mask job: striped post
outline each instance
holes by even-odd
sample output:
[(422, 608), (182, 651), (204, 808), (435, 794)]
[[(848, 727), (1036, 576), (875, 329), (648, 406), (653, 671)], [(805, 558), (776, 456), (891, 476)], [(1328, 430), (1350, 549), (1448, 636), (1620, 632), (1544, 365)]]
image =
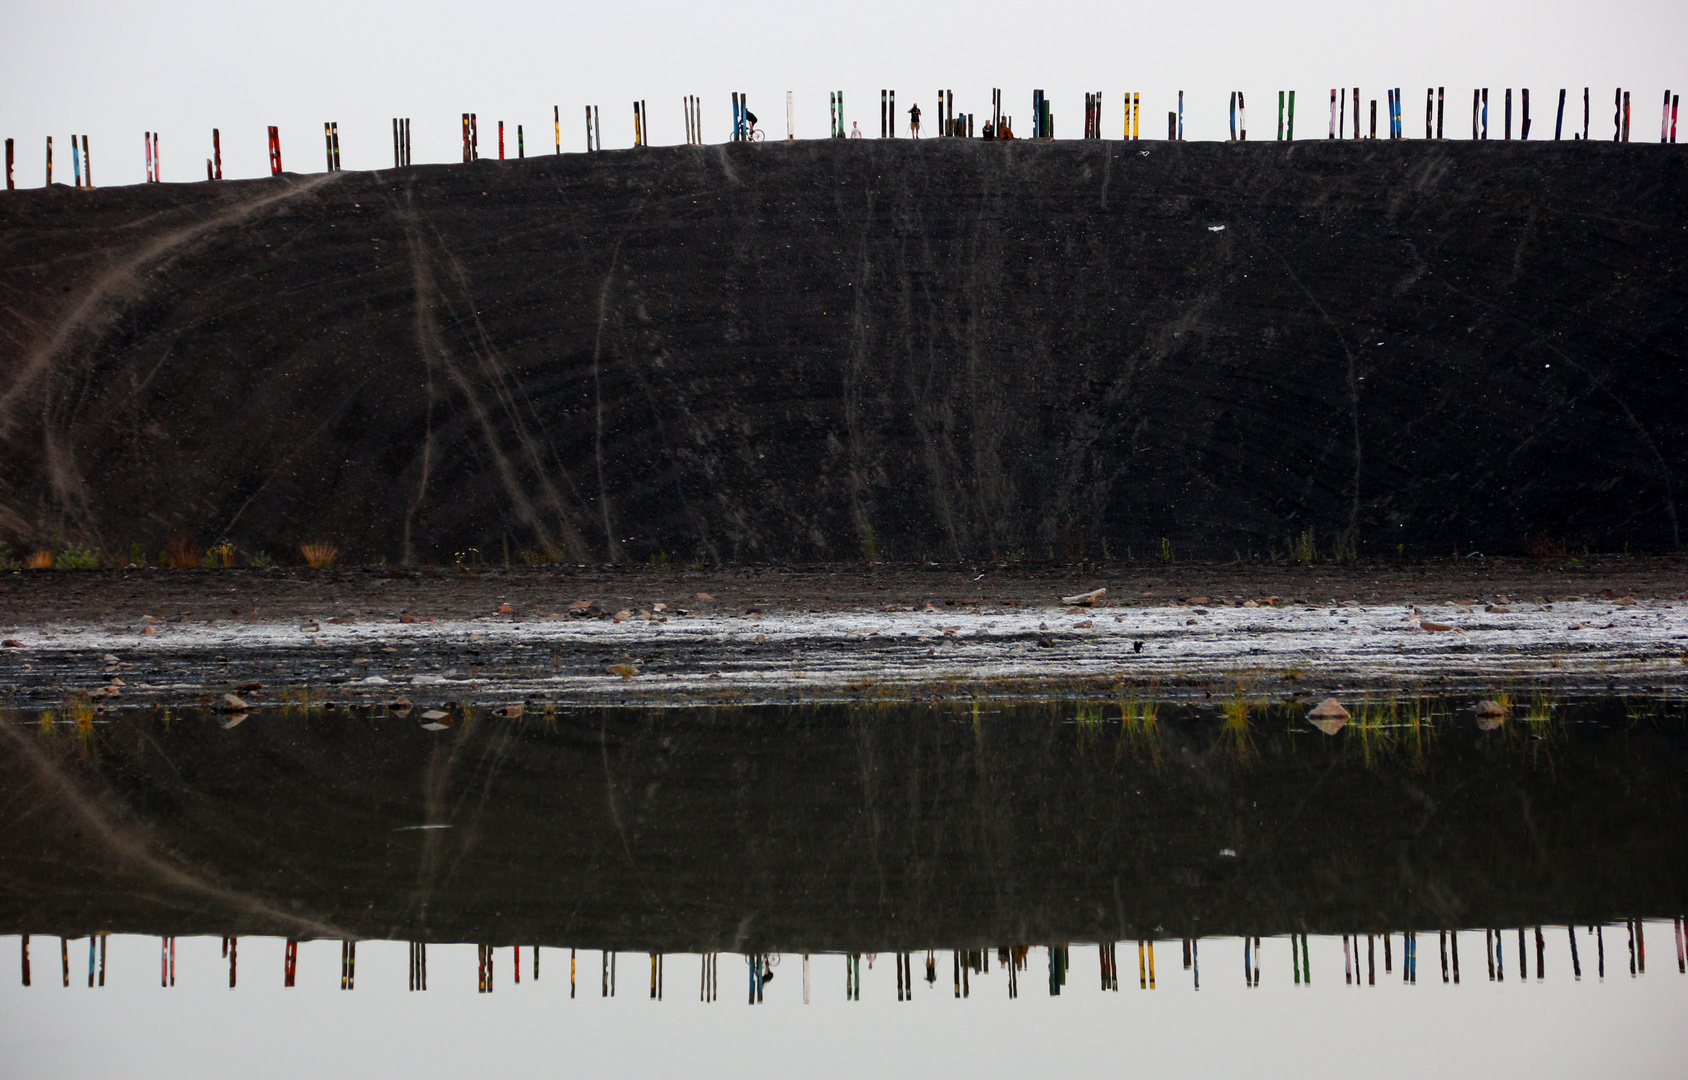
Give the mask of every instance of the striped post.
[(395, 117), (392, 120), (392, 132), (394, 163), (394, 169), (400, 167), (401, 161), (401, 152), (399, 126), (399, 119)]
[(1483, 88), (1481, 94), (1481, 138), (1486, 141), (1488, 137), (1488, 128), (1487, 124), (1488, 112), (1488, 88)]
[(1438, 87), (1436, 94), (1436, 136), (1437, 140), (1444, 138), (1444, 87)]
[(592, 109), (590, 105), (584, 106), (585, 114), (586, 136), (586, 149), (589, 154), (593, 149), (592, 122)]
[[(1184, 91), (1178, 90), (1178, 107), (1177, 112), (1178, 116), (1177, 133), (1178, 141), (1184, 141)], [(1293, 118), (1293, 93), (1292, 91), (1291, 102), (1291, 114)]]
[(1504, 92), (1503, 131), (1503, 141), (1510, 141), (1512, 129), (1512, 88), (1507, 88)]
[(554, 104), (554, 123), (555, 153), (560, 155), (561, 151), (560, 146), (560, 106)]
[(15, 190), (14, 166), (15, 162), (15, 147), (13, 138), (6, 138), (5, 143), (5, 174), (7, 190)]
[(462, 114), (462, 161), (467, 164), (470, 160), (470, 114), (466, 112)]
[(890, 117), (889, 132), (891, 138), (896, 138), (896, 116), (895, 89), (889, 91), (889, 113)]
[(1529, 103), (1529, 90), (1525, 88), (1520, 90), (1521, 100), (1521, 116), (1520, 139), (1526, 141), (1529, 137), (1531, 122)]
[(1330, 93), (1330, 108), (1329, 122), (1328, 139), (1333, 140), (1337, 137), (1336, 125), (1337, 117), (1337, 91), (1333, 88)]
[(270, 164), (273, 176), (280, 175), (282, 171), (282, 162), (278, 127), (273, 125), (268, 127), (268, 141)]
[(498, 160), (505, 160), (504, 122), (501, 120), (497, 122), (497, 138)]
[(1671, 112), (1670, 143), (1674, 145), (1677, 141), (1677, 127), (1679, 108), (1680, 94), (1673, 94), (1672, 99)]
[(1246, 105), (1244, 92), (1238, 90), (1237, 95), (1238, 105), (1239, 141), (1247, 141), (1246, 124)]
[(1622, 125), (1623, 133), (1622, 141), (1626, 143), (1630, 142), (1630, 94), (1626, 89), (1623, 93), (1622, 113), (1623, 121)]
[(1425, 139), (1429, 140), (1433, 138), (1433, 128), (1434, 94), (1433, 88), (1427, 88), (1426, 107), (1426, 118)]
[(525, 159), (525, 147), (523, 129), (522, 125), (518, 124), (517, 129), (518, 159)]
[(1562, 88), (1559, 93), (1555, 130), (1554, 141), (1560, 141), (1562, 137), (1562, 131), (1563, 119), (1566, 96), (1566, 90)]
[(331, 126), (332, 132), (332, 143), (333, 165), (334, 171), (340, 171), (342, 167), (341, 162), (340, 145), (340, 141), (338, 137), (338, 127), (337, 122), (332, 122)]
[(478, 160), (478, 117), (476, 113), (470, 112), (470, 146), (471, 160)]
[(1277, 141), (1283, 141), (1284, 135), (1284, 116), (1286, 99), (1285, 92), (1281, 90), (1279, 91), (1278, 114), (1278, 126)]
[(46, 136), (45, 153), (45, 186), (51, 187), (52, 183), (53, 151), (52, 136)]
[[(1286, 140), (1293, 141), (1293, 133), (1295, 113), (1295, 101), (1296, 91), (1291, 89), (1288, 93), (1288, 114), (1286, 132)], [(1182, 92), (1180, 92), (1180, 108), (1182, 111)], [(1182, 119), (1180, 125), (1180, 133), (1182, 138)]]
[(1375, 141), (1376, 136), (1376, 122), (1377, 118), (1376, 103), (1376, 99), (1370, 99), (1369, 104), (1369, 137)]

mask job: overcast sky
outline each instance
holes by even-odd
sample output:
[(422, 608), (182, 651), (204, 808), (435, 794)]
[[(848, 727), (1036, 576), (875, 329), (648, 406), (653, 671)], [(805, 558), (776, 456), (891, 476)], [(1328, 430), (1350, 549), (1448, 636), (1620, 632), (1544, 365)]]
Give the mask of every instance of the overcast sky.
[[(1452, 102), (1469, 102), (1473, 86), (1532, 88), (1535, 137), (1552, 136), (1551, 108), (1561, 86), (1571, 88), (1580, 123), (1580, 87), (1593, 87), (1595, 137), (1610, 137), (1613, 88), (1632, 89), (1633, 139), (1657, 138), (1662, 93), (1688, 85), (1688, 4), (1681, 0), (1390, 4), (1217, 2), (1125, 5), (1063, 0), (1037, 4), (779, 4), (761, 1), (576, 5), (487, 0), (479, 3), (174, 0), (154, 4), (62, 0), (49, 4), (8, 3), (0, 15), (0, 135), (16, 139), (20, 187), (42, 183), (44, 136), (56, 136), (56, 179), (69, 180), (68, 135), (90, 135), (95, 180), (103, 186), (143, 179), (142, 131), (158, 130), (165, 181), (202, 179), (213, 126), (222, 131), (225, 176), (266, 173), (265, 126), (280, 125), (285, 167), (303, 172), (323, 169), (322, 123), (337, 120), (346, 169), (390, 166), (392, 116), (411, 117), (415, 162), (457, 160), (461, 112), (479, 114), (483, 155), (496, 155), (496, 123), (523, 124), (530, 153), (553, 152), (552, 107), (561, 107), (563, 150), (583, 150), (583, 105), (600, 105), (606, 146), (630, 144), (634, 98), (650, 102), (655, 143), (683, 141), (682, 95), (702, 96), (705, 139), (722, 141), (730, 125), (729, 92), (742, 89), (774, 138), (785, 134), (785, 92), (794, 92), (797, 137), (825, 136), (829, 90), (844, 91), (847, 115), (877, 136), (879, 89), (895, 88), (900, 112), (916, 100), (929, 111), (939, 87), (955, 90), (957, 110), (988, 113), (993, 86), (1026, 131), (1033, 88), (1051, 95), (1060, 137), (1080, 134), (1084, 91), (1104, 93), (1104, 135), (1118, 137), (1122, 92), (1142, 93), (1145, 136), (1164, 136), (1166, 113), (1185, 90), (1186, 136), (1194, 140), (1226, 137), (1228, 92), (1246, 92), (1253, 138), (1273, 136), (1277, 90), (1298, 90), (1298, 137), (1321, 137), (1331, 86), (1360, 86), (1367, 101), (1403, 86), (1409, 136), (1423, 134), (1423, 89), (1446, 85)], [(1450, 106), (1448, 135), (1469, 135), (1469, 109)]]

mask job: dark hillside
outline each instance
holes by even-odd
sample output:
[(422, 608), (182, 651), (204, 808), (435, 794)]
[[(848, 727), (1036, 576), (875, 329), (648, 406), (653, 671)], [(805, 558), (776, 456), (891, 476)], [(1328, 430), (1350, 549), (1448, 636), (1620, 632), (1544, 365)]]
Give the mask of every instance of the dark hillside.
[(1323, 548), (1341, 536), (1367, 554), (1519, 551), (1527, 534), (1607, 550), (1680, 549), (1679, 495), (1688, 485), (1687, 159), (1678, 148), (1594, 143), (996, 143), (926, 140), (687, 147), (209, 184), (9, 192), (0, 198), (0, 538), (27, 545), (62, 538), (155, 551), (169, 535), (273, 551), (324, 538), (358, 555), (425, 561), (468, 549), (549, 547), (574, 561), (668, 556), (758, 560), (1072, 553), (1143, 555), (1167, 538), (1181, 555), (1259, 554), (1310, 528)]

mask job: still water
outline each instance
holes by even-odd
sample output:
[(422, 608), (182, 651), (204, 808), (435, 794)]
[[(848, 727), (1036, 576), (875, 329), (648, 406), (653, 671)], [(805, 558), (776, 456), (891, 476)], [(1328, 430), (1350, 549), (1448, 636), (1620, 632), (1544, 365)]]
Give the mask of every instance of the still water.
[(934, 1075), (1097, 1069), (1109, 1074), (1681, 1076), (1688, 1044), (1688, 973), (1679, 914), (1688, 908), (1688, 724), (1672, 701), (1528, 701), (1485, 731), (1464, 701), (1368, 702), (1334, 735), (1306, 724), (1306, 708), (1240, 698), (1175, 706), (1133, 699), (1075, 704), (564, 711), (510, 716), (459, 707), (443, 718), (300, 707), (231, 718), (203, 711), (7, 717), (0, 766), (9, 819), (0, 846), (0, 950), (17, 963), (0, 983), (0, 1053), (6, 1076), (458, 1076), (466, 1073)]

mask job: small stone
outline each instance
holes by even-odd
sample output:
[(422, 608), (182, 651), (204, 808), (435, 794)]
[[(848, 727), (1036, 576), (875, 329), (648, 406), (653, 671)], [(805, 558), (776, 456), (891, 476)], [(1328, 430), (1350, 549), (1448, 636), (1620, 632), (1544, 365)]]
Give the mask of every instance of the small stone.
[(1350, 713), (1332, 696), (1320, 702), (1307, 716), (1308, 723), (1327, 735), (1334, 735), (1340, 731), (1350, 719)]
[(710, 594), (702, 592), (698, 592), (695, 599), (707, 601), (713, 601), (715, 598)]
[(624, 609), (615, 613), (612, 620), (617, 624), (632, 618), (632, 611)]
[(1449, 632), (1455, 629), (1454, 625), (1434, 622), (1424, 620), (1420, 620), (1419, 625), (1421, 629), (1432, 632)]
[(1038, 648), (1053, 648), (1056, 644), (1051, 637), (1045, 636), (1038, 639), (1037, 644)]
[(623, 663), (608, 665), (605, 669), (607, 673), (629, 679), (635, 676), (639, 673), (637, 666), (632, 664)]
[(513, 607), (506, 603), (498, 605), (497, 612), (502, 614), (513, 613)]
[(158, 632), (156, 627), (147, 624), (140, 632), (142, 636), (156, 636)]
[(1074, 629), (1087, 629), (1093, 627), (1093, 620), (1088, 620), (1088, 619), (1076, 624), (1075, 625)]
[(20, 648), (24, 647), (24, 642), (17, 639), (6, 639), (0, 643), (0, 647), (11, 648)]
[(380, 676), (369, 676), (362, 680), (363, 683), (369, 685), (387, 685), (389, 680)]
[(1072, 606), (1094, 606), (1107, 592), (1106, 588), (1100, 588), (1087, 593), (1078, 594), (1061, 598), (1061, 604)]

